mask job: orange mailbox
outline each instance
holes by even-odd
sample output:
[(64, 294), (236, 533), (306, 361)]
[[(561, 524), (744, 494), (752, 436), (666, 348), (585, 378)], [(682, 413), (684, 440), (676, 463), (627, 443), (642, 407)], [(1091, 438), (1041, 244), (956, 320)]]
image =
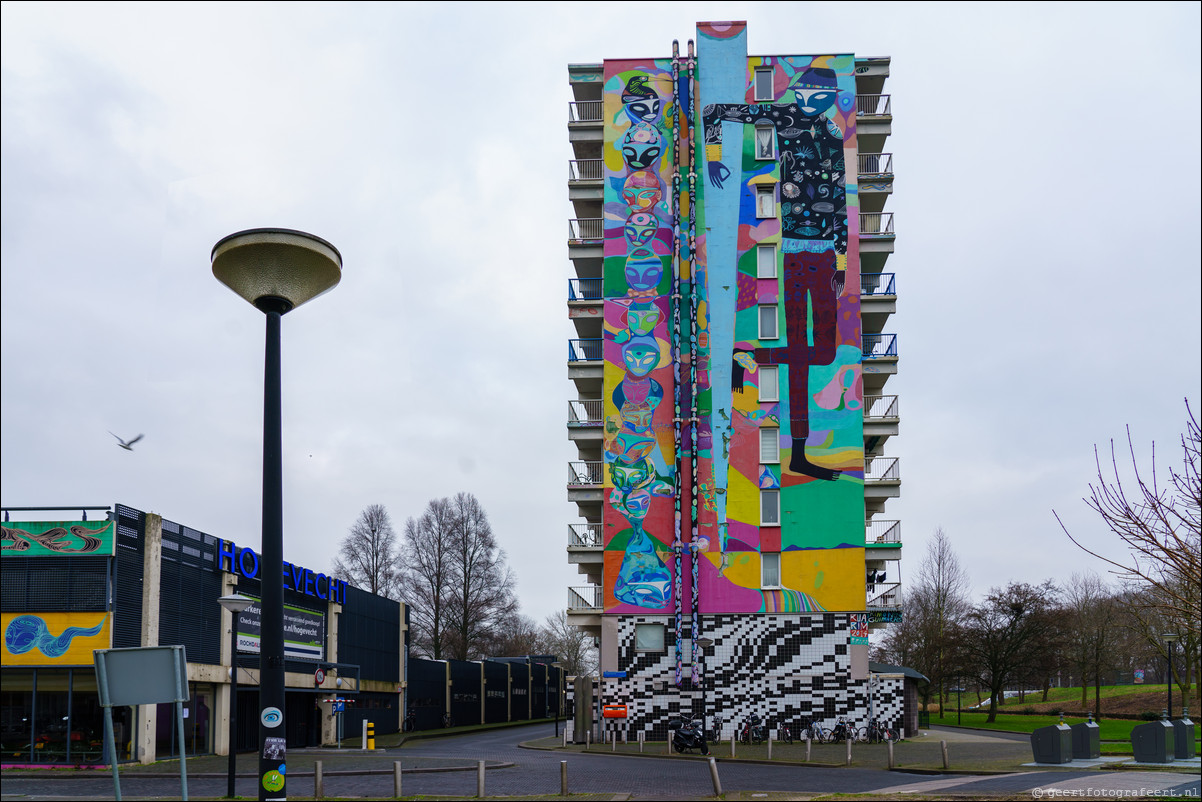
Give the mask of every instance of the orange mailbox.
[(627, 718), (627, 704), (605, 704), (602, 709), (602, 717), (608, 719), (623, 719)]

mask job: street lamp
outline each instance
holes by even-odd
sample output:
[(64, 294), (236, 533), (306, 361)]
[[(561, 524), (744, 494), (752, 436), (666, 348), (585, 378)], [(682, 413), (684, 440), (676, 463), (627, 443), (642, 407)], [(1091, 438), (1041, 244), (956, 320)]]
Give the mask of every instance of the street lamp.
[(236, 761), (236, 748), (237, 670), (236, 658), (237, 650), (237, 628), (240, 614), (254, 602), (249, 598), (235, 593), (218, 598), (219, 604), (231, 614), (230, 639), (230, 692), (228, 714), (228, 774), (227, 797), (231, 798), (235, 796)]
[(212, 271), (215, 277), (266, 315), (263, 445), (263, 495), (261, 559), (260, 722), (258, 787), (260, 800), (286, 798), (285, 761), (286, 728), (284, 724), (285, 682), (282, 575), (283, 571), (281, 369), (280, 344), (281, 316), (332, 288), (340, 281), (342, 260), (337, 248), (315, 236), (295, 230), (264, 228), (241, 231), (219, 240), (211, 252)]
[(562, 702), (563, 691), (563, 665), (559, 662), (552, 662), (551, 667), (556, 669), (557, 675), (555, 705), (555, 737), (559, 738), (559, 725)]
[(1174, 682), (1173, 660), (1174, 644), (1181, 637), (1175, 633), (1165, 633), (1161, 636), (1167, 645), (1168, 675), (1167, 698), (1167, 713), (1170, 720), (1172, 719), (1172, 686)]

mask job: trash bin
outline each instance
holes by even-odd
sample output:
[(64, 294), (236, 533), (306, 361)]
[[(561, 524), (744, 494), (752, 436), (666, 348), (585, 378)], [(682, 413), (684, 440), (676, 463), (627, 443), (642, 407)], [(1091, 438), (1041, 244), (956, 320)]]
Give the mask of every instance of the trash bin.
[(1067, 725), (1059, 724), (1035, 729), (1030, 736), (1034, 759), (1035, 763), (1054, 764), (1064, 764), (1072, 761), (1072, 729)]
[(1143, 763), (1169, 763), (1174, 759), (1175, 749), (1174, 727), (1170, 721), (1162, 720), (1139, 725), (1132, 729), (1131, 742), (1135, 761)]
[(1196, 755), (1196, 748), (1195, 744), (1196, 734), (1196, 726), (1188, 717), (1188, 711), (1184, 711), (1181, 719), (1173, 721), (1175, 750), (1174, 755), (1176, 759), (1193, 759)]
[(1072, 759), (1099, 759), (1101, 755), (1100, 746), (1100, 726), (1092, 720), (1092, 715), (1089, 720), (1072, 726)]

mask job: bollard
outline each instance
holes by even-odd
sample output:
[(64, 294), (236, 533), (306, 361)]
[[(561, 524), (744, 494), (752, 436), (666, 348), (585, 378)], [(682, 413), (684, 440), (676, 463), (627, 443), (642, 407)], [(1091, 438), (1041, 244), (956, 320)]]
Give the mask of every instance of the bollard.
[(367, 734), (367, 749), (373, 751), (375, 750), (375, 740), (374, 723), (369, 721), (366, 726)]
[(667, 736), (667, 750), (669, 755), (673, 754), (673, 741), (672, 732), (673, 731), (669, 730)]
[(812, 740), (809, 736), (806, 739), (806, 756), (805, 758), (806, 762), (809, 762), (811, 758), (811, 752)]
[(644, 750), (645, 738), (645, 734), (642, 730), (638, 734), (639, 751), (641, 754)]
[(769, 731), (767, 741), (767, 759), (772, 761), (773, 738), (773, 734)]
[(731, 757), (734, 758), (736, 757), (736, 736), (732, 733), (731, 740)]
[(322, 760), (315, 761), (314, 784), (314, 797), (319, 800), (324, 798), (323, 765)]
[(948, 748), (946, 740), (941, 740), (942, 763), (945, 770), (950, 769)]
[(624, 746), (628, 746), (628, 730), (623, 730), (622, 734), (623, 736), (623, 742)]
[(481, 760), (477, 762), (477, 798), (484, 798), (485, 794), (485, 761)]
[(852, 763), (852, 740), (850, 736), (846, 739), (846, 765), (850, 766)]
[(560, 762), (560, 782), (561, 788), (560, 795), (566, 797), (568, 793), (567, 762), (566, 760)]
[(887, 742), (888, 750), (888, 766), (891, 770), (896, 767), (894, 756), (894, 743), (891, 739)]
[(402, 770), (400, 761), (394, 761), (394, 797), (402, 797)]
[(611, 751), (616, 752), (617, 731), (615, 729), (611, 734)]
[(715, 758), (711, 756), (708, 760), (711, 778), (715, 796), (721, 797), (722, 793), (723, 794)]
[(567, 749), (566, 748), (567, 744), (567, 728), (565, 727), (562, 734), (563, 740), (563, 748)]
[(591, 742), (591, 726), (586, 732), (586, 750), (590, 748)]
[(368, 722), (364, 720), (361, 726), (361, 750), (368, 750)]

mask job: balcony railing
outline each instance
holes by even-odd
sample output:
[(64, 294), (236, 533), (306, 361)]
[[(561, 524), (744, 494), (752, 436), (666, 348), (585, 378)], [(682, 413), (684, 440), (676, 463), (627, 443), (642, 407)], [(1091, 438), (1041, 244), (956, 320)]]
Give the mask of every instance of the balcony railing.
[(568, 362), (578, 362), (582, 361), (591, 362), (602, 360), (603, 340), (598, 338), (595, 339), (569, 339), (568, 344)]
[(895, 237), (893, 212), (877, 212), (875, 213), (860, 213), (860, 236)]
[(601, 300), (603, 287), (601, 278), (577, 278), (568, 280), (568, 287), (569, 301), (592, 300)]
[(900, 521), (892, 520), (870, 520), (866, 524), (865, 542), (869, 545), (876, 544), (901, 543)]
[(869, 395), (864, 397), (864, 420), (899, 418), (898, 395), (881, 395), (877, 396)]
[(863, 176), (888, 175), (893, 175), (892, 153), (859, 153), (858, 158), (858, 173)]
[(861, 273), (861, 296), (896, 296), (895, 279), (895, 273)]
[(602, 111), (603, 101), (598, 100), (596, 101), (575, 101), (569, 102), (569, 123), (588, 122), (602, 122)]
[(897, 334), (862, 334), (862, 351), (864, 359), (876, 359), (898, 357)]
[(578, 523), (569, 525), (569, 538), (568, 543), (569, 547), (598, 548), (602, 546), (601, 529), (601, 523)]
[(856, 96), (857, 116), (891, 116), (891, 96), (887, 94), (881, 95), (874, 95), (862, 94)]
[(586, 181), (597, 181), (603, 179), (603, 160), (598, 159), (569, 160), (569, 181), (573, 182)]
[(582, 219), (569, 219), (569, 242), (579, 242), (600, 241), (603, 237), (603, 218), (584, 218)]
[(569, 400), (568, 417), (568, 426), (577, 427), (584, 427), (601, 426), (603, 422), (602, 399), (579, 399), (577, 400)]
[(868, 584), (866, 588), (868, 598), (867, 603), (867, 609), (900, 609), (900, 583), (878, 584)]
[(568, 485), (578, 487), (582, 486), (599, 485), (603, 483), (604, 461), (574, 461), (568, 463)]
[(602, 608), (602, 587), (595, 585), (568, 587), (568, 603), (567, 607), (569, 611), (578, 610), (598, 610)]
[(866, 457), (865, 464), (865, 480), (882, 482), (887, 481), (900, 481), (899, 458), (895, 457), (877, 456), (875, 457)]

